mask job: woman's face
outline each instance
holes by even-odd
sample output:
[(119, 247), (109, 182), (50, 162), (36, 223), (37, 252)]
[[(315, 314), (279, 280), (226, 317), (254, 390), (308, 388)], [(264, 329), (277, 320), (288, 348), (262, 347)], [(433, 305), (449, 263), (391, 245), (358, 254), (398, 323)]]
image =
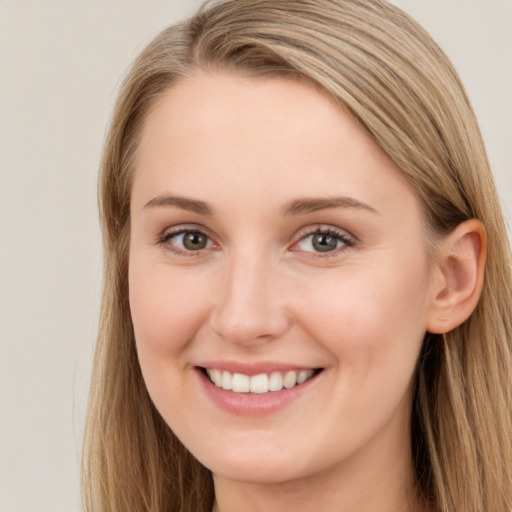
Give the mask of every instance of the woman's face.
[(152, 400), (169, 426), (196, 457), (217, 476), (250, 482), (282, 482), (335, 470), (371, 471), (384, 476), (402, 461), (409, 463), (409, 416), (415, 366), (426, 329), (431, 294), (425, 233), (418, 200), (395, 165), (327, 95), (309, 86), (286, 78), (241, 78), (229, 73), (198, 73), (170, 89), (147, 116), (137, 157), (132, 197), (129, 278), (131, 310), (141, 368)]

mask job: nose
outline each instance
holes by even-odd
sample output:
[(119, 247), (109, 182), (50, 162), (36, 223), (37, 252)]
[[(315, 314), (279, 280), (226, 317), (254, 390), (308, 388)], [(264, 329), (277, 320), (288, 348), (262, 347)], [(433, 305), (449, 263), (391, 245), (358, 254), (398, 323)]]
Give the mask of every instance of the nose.
[(290, 321), (286, 306), (286, 299), (280, 288), (279, 271), (267, 260), (250, 255), (231, 258), (219, 275), (218, 296), (210, 318), (210, 325), (215, 334), (230, 342), (248, 346), (277, 339), (285, 333), (289, 327)]

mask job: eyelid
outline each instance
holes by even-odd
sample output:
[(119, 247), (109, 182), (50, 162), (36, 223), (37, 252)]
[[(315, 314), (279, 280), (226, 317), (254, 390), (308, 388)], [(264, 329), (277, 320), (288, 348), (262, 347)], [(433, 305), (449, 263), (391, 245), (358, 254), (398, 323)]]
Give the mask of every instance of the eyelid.
[[(312, 258), (326, 258), (339, 255), (340, 253), (358, 245), (358, 240), (356, 237), (346, 230), (329, 224), (316, 224), (314, 225), (305, 227), (300, 229), (294, 236), (294, 241), (289, 249), (294, 252), (300, 252)], [(327, 252), (305, 251), (293, 248), (296, 246), (304, 239), (315, 234), (328, 234), (334, 236), (343, 242), (344, 242), (344, 246)]]
[[(297, 231), (293, 238), (293, 242), (288, 248), (293, 252), (299, 252), (304, 254), (311, 258), (326, 258), (338, 255), (343, 252), (357, 245), (359, 241), (356, 237), (346, 230), (330, 224), (315, 224), (304, 227)], [(178, 255), (193, 256), (198, 256), (203, 255), (205, 251), (219, 249), (220, 245), (208, 229), (202, 225), (198, 224), (182, 224), (164, 228), (160, 233), (155, 240), (156, 245), (164, 245), (173, 237), (186, 232), (197, 232), (206, 236), (214, 246), (196, 250), (190, 250), (182, 249), (170, 243), (168, 245), (168, 249)], [(312, 251), (305, 251), (295, 247), (304, 239), (315, 234), (328, 234), (333, 236), (342, 241), (344, 245), (331, 251), (322, 252)]]
[[(218, 244), (208, 229), (201, 225), (197, 224), (182, 224), (166, 228), (159, 233), (154, 244), (163, 246), (167, 244), (167, 249), (179, 255), (194, 256), (200, 256), (206, 251), (213, 249), (218, 248)], [(187, 232), (195, 232), (200, 233), (207, 237), (208, 241), (212, 243), (214, 247), (206, 247), (203, 249), (195, 250), (188, 250), (182, 249), (168, 242), (174, 237)]]

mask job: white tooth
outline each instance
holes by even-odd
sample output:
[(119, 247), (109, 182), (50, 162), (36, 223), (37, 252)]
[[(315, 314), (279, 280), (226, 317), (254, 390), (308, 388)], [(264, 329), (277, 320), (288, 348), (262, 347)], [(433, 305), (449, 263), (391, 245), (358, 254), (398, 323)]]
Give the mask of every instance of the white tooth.
[(221, 387), (222, 385), (222, 373), (220, 370), (216, 369), (212, 369), (211, 372), (211, 377), (213, 381), (216, 386)]
[(269, 388), (269, 380), (267, 374), (261, 374), (250, 377), (250, 391), (254, 393), (264, 393), (268, 392)]
[(269, 379), (268, 388), (271, 391), (279, 391), (283, 389), (283, 378), (280, 372), (272, 372)]
[(232, 375), (229, 371), (225, 371), (222, 373), (222, 377), (221, 384), (223, 389), (227, 390), (231, 390), (232, 388)]
[(285, 388), (289, 389), (290, 388), (296, 385), (297, 381), (297, 373), (294, 371), (290, 371), (286, 373), (283, 383)]
[(211, 370), (208, 368), (206, 368), (206, 372), (208, 376), (211, 380)]
[(242, 374), (234, 373), (232, 380), (232, 390), (235, 392), (249, 392), (250, 380), (249, 376)]
[(300, 384), (304, 382), (310, 378), (313, 374), (313, 370), (303, 370), (301, 371), (300, 371), (297, 377), (297, 384)]

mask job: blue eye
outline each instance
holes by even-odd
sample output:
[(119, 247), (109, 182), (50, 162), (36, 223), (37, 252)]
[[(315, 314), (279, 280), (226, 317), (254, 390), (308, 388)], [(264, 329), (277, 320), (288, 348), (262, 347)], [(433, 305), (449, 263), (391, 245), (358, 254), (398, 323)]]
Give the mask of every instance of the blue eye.
[(297, 249), (305, 252), (328, 253), (333, 252), (344, 247), (349, 247), (353, 245), (353, 241), (344, 233), (335, 231), (331, 229), (319, 229), (303, 237), (297, 244)]
[(213, 243), (205, 233), (195, 230), (179, 230), (181, 231), (166, 233), (159, 241), (159, 243), (168, 243), (171, 247), (171, 249), (179, 253), (192, 252), (196, 252), (213, 247)]

